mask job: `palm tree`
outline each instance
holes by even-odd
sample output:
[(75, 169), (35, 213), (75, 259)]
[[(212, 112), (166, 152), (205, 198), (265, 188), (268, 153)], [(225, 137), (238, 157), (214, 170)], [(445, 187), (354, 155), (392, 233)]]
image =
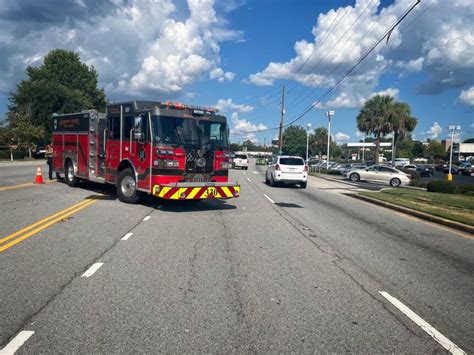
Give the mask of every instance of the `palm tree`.
[(375, 164), (379, 164), (380, 141), (382, 137), (391, 132), (391, 128), (389, 124), (389, 119), (394, 113), (394, 100), (392, 96), (386, 95), (375, 95), (364, 103), (357, 118), (357, 126), (359, 131), (369, 135), (374, 135), (376, 139), (375, 143), (376, 145), (375, 160)]
[[(411, 116), (411, 109), (408, 103), (396, 102), (393, 105), (392, 112), (388, 119), (388, 125), (394, 136), (394, 143), (392, 148), (393, 150), (393, 157), (396, 158), (396, 148), (399, 141), (404, 138), (410, 133), (414, 130), (417, 124), (417, 119)], [(392, 159), (392, 166), (394, 166), (394, 159)]]

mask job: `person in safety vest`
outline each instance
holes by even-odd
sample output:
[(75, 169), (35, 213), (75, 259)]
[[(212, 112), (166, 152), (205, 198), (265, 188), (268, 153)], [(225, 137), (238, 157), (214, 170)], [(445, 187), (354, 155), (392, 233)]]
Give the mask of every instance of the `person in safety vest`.
[(52, 180), (52, 162), (53, 152), (53, 148), (51, 144), (48, 144), (46, 149), (45, 156), (46, 160), (47, 158), (47, 163), (49, 167), (49, 180)]

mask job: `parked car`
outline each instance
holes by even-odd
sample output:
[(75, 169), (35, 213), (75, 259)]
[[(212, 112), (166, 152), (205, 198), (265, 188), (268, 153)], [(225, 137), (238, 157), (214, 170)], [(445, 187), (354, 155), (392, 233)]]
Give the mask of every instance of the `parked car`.
[(43, 147), (41, 147), (37, 149), (34, 153), (34, 158), (37, 159), (44, 159), (45, 157), (46, 149)]
[[(461, 175), (465, 169), (471, 168), (472, 166), (471, 162), (467, 161), (461, 161), (451, 165), (451, 173), (453, 174), (457, 174)], [(449, 165), (447, 165), (447, 166), (443, 168), (443, 172), (448, 173), (449, 173)]]
[(410, 159), (408, 158), (395, 158), (395, 167), (402, 167), (406, 165), (410, 164)]
[(294, 184), (299, 184), (301, 188), (306, 188), (307, 184), (308, 167), (302, 158), (297, 156), (276, 156), (272, 161), (268, 167), (265, 176), (265, 182), (274, 187), (277, 183)]
[(235, 156), (233, 160), (233, 164), (234, 168), (240, 168), (246, 170), (248, 169), (249, 161), (248, 155), (247, 154), (243, 154), (239, 153), (237, 154), (235, 154)]
[(397, 169), (384, 166), (375, 165), (362, 170), (352, 170), (343, 175), (353, 182), (362, 181), (369, 181), (387, 183), (394, 187), (397, 187), (401, 185), (407, 185), (410, 181), (410, 177), (405, 173)]
[(411, 164), (407, 164), (403, 166), (404, 169), (409, 170), (416, 171), (417, 169), (417, 165)]
[(429, 165), (418, 165), (416, 170), (420, 175), (420, 177), (429, 177), (433, 176), (435, 171), (433, 166)]
[(462, 174), (466, 176), (474, 176), (474, 167), (470, 166), (472, 167), (467, 167), (463, 170)]

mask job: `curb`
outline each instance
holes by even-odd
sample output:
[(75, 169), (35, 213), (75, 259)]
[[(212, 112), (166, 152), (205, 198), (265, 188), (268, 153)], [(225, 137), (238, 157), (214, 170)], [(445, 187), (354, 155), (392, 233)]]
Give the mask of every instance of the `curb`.
[(380, 200), (365, 196), (357, 194), (345, 194), (348, 196), (378, 205), (394, 210), (414, 216), (425, 220), (443, 225), (465, 232), (469, 233), (474, 235), (474, 226), (467, 225), (462, 223), (449, 220), (426, 213), (408, 208), (396, 205), (391, 204)]

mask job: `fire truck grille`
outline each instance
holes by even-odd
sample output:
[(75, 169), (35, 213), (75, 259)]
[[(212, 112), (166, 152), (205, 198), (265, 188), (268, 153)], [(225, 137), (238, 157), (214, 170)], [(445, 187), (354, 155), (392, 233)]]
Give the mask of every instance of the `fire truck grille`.
[(212, 151), (201, 151), (197, 149), (191, 149), (186, 151), (186, 165), (185, 167), (186, 175), (193, 174), (203, 174), (207, 173), (208, 174), (213, 172), (214, 159), (214, 155)]

